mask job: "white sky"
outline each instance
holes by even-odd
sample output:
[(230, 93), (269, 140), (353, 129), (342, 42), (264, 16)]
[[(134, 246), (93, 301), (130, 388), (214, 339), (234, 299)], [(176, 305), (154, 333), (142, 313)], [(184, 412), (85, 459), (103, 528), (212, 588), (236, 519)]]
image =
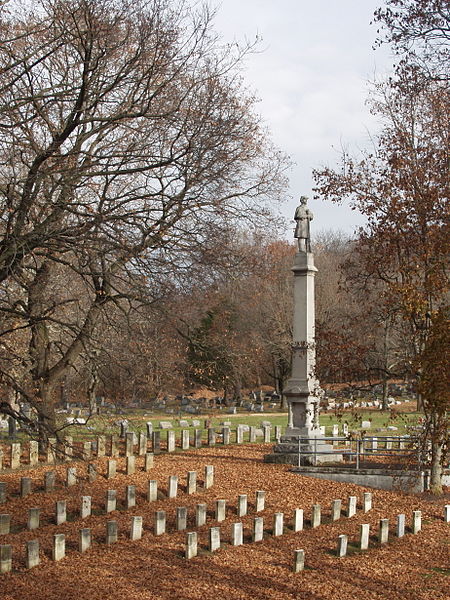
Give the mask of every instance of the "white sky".
[[(290, 177), (290, 189), (285, 192), (289, 199), (281, 211), (291, 220), (300, 195), (312, 196), (312, 169), (326, 165), (337, 166), (341, 145), (354, 151), (369, 144), (369, 133), (376, 133), (376, 123), (365, 104), (368, 90), (367, 81), (391, 71), (393, 61), (386, 46), (374, 51), (373, 46), (376, 36), (376, 25), (370, 25), (374, 11), (384, 0), (211, 0), (212, 5), (219, 5), (214, 27), (223, 37), (223, 41), (253, 41), (256, 35), (262, 37), (261, 52), (247, 57), (243, 75), (247, 84), (261, 100), (258, 109), (271, 132), (277, 146), (291, 156), (295, 164)], [(344, 206), (337, 206), (320, 201), (310, 202), (315, 218), (315, 229), (340, 229), (351, 234), (363, 221), (362, 216)]]

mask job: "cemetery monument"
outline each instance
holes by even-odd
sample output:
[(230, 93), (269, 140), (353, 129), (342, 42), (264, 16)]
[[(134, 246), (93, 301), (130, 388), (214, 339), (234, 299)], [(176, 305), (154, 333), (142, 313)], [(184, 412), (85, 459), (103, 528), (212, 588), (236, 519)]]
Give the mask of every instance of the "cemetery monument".
[[(296, 224), (294, 236), (297, 240), (298, 246), (292, 269), (294, 276), (294, 307), (291, 379), (287, 381), (284, 393), (287, 398), (289, 411), (288, 426), (279, 443), (274, 448), (274, 452), (264, 458), (268, 462), (298, 464), (298, 437), (309, 439), (301, 444), (301, 452), (309, 452), (315, 445), (321, 451), (332, 452), (332, 445), (325, 444), (319, 428), (319, 406), (322, 393), (315, 371), (315, 311), (314, 280), (317, 270), (314, 264), (314, 256), (311, 250), (310, 225), (314, 215), (307, 207), (307, 198), (302, 196), (294, 217)], [(314, 464), (342, 460), (342, 455), (317, 455)], [(309, 464), (312, 460), (308, 454), (302, 458), (302, 463)]]

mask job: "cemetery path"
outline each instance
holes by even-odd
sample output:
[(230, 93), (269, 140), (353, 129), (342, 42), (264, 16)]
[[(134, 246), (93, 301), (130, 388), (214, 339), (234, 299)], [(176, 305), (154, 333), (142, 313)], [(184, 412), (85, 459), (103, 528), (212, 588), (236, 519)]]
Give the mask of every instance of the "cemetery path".
[[(0, 544), (12, 544), (14, 572), (0, 576), (0, 600), (206, 600), (220, 598), (230, 600), (253, 599), (346, 600), (353, 598), (372, 600), (443, 600), (448, 598), (449, 580), (449, 524), (443, 522), (444, 505), (449, 503), (449, 497), (430, 502), (426, 497), (364, 488), (355, 485), (315, 479), (291, 473), (288, 466), (262, 463), (262, 456), (269, 451), (270, 445), (254, 444), (239, 446), (219, 446), (156, 456), (153, 469), (147, 473), (142, 470), (143, 458), (137, 458), (137, 472), (126, 476), (124, 459), (118, 459), (118, 475), (112, 480), (106, 480), (106, 459), (95, 460), (100, 475), (94, 483), (88, 483), (85, 463), (75, 463), (80, 482), (70, 488), (60, 487), (53, 492), (33, 494), (24, 498), (13, 496), (0, 507), (0, 512), (11, 514), (12, 533), (0, 536)], [(180, 505), (188, 508), (188, 531), (198, 531), (200, 555), (190, 560), (183, 558), (186, 531), (175, 531), (175, 511)], [(10, 489), (18, 489), (20, 477), (27, 476), (42, 482), (44, 471), (56, 470), (61, 482), (68, 464), (1, 474)], [(330, 522), (331, 502), (341, 498), (344, 514), (348, 496), (358, 497), (358, 510), (354, 516)], [(40, 543), (41, 565), (29, 570), (25, 568), (24, 542), (37, 538)], [(66, 557), (60, 562), (51, 561), (52, 537), (56, 532), (66, 535)], [(362, 522), (371, 525), (370, 548), (363, 553), (355, 548)], [(78, 531), (83, 527), (90, 527), (94, 545), (83, 555), (78, 550)], [(131, 518), (135, 515), (143, 516), (144, 532), (141, 540), (131, 542), (129, 535)], [(220, 526), (222, 547), (213, 554), (208, 551), (208, 531), (211, 526)], [(118, 521), (119, 542), (108, 546), (104, 543), (106, 520)], [(54, 525), (55, 501), (67, 499), (68, 521), (58, 526)], [(391, 529), (389, 543), (380, 546), (376, 538), (379, 521), (388, 517)], [(28, 508), (41, 507), (41, 526), (33, 532), (26, 529)], [(168, 532), (158, 537), (153, 530), (156, 510), (166, 510)], [(244, 528), (244, 546), (231, 546), (231, 524), (242, 521)], [(253, 544), (250, 540), (255, 516), (264, 518), (264, 540)], [(351, 551), (344, 558), (336, 558), (336, 539), (341, 533), (348, 536)], [(104, 509), (107, 489), (117, 489), (118, 509), (106, 515)], [(300, 548), (305, 550), (305, 571), (292, 573), (293, 552)], [(188, 495), (185, 488), (187, 471), (198, 471), (199, 486), (195, 494)], [(197, 528), (193, 520), (197, 503), (207, 503), (207, 523)], [(93, 515), (81, 520), (79, 516), (81, 496), (92, 496)], [(412, 510), (422, 510), (422, 531), (415, 535), (409, 532)], [(272, 536), (273, 514), (284, 512), (284, 535), (277, 537)], [(292, 516), (295, 508), (304, 509), (305, 529), (293, 533)], [(145, 497), (148, 479), (158, 480), (159, 498), (150, 504)], [(124, 505), (126, 485), (136, 485), (137, 505), (127, 510)], [(394, 536), (396, 516), (400, 513), (406, 514), (407, 532), (401, 539)], [(312, 504), (321, 504), (322, 524), (313, 530), (309, 524)], [(227, 500), (226, 519), (218, 524), (215, 519), (214, 508), (216, 499)], [(214, 485), (207, 490), (202, 487), (204, 465), (214, 465)], [(248, 514), (238, 518), (236, 508), (238, 494), (248, 494)], [(178, 474), (179, 488), (177, 498), (167, 498), (168, 477)], [(265, 510), (255, 515), (255, 494), (256, 490), (266, 490)], [(373, 509), (365, 514), (360, 508), (364, 491), (373, 493)]]

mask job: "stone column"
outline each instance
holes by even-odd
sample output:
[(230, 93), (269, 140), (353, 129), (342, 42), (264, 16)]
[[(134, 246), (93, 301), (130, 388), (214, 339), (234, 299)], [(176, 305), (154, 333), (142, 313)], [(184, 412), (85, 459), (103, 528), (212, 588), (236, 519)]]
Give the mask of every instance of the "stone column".
[[(319, 405), (322, 392), (316, 375), (315, 340), (315, 312), (314, 281), (317, 270), (314, 264), (314, 256), (311, 251), (309, 239), (298, 235), (306, 235), (306, 230), (299, 231), (298, 227), (303, 225), (304, 218), (300, 219), (296, 217), (297, 223), (296, 236), (299, 242), (292, 269), (294, 276), (294, 304), (292, 358), (292, 371), (284, 390), (289, 406), (288, 426), (280, 441), (274, 449), (274, 453), (265, 457), (266, 462), (282, 462), (298, 465), (298, 437), (304, 438), (302, 464), (333, 462), (339, 459), (339, 455), (324, 454), (315, 456), (306, 453), (314, 450), (313, 438), (323, 439), (319, 425)], [(332, 453), (332, 446), (321, 441), (320, 450)], [(312, 218), (312, 214), (305, 206), (297, 207), (296, 215), (303, 211)]]

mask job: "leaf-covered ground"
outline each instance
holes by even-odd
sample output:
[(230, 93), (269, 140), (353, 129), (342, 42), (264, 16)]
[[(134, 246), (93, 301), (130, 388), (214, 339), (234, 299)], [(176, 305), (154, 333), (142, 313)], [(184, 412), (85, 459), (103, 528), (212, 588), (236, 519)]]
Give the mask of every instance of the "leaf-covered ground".
[[(366, 489), (359, 486), (314, 479), (289, 472), (289, 467), (263, 463), (261, 457), (271, 449), (267, 444), (210, 448), (155, 457), (155, 466), (148, 474), (142, 470), (143, 458), (137, 458), (138, 471), (132, 476), (124, 475), (124, 459), (119, 459), (119, 474), (111, 481), (105, 480), (106, 459), (97, 460), (100, 477), (91, 485), (86, 478), (86, 464), (76, 463), (81, 482), (67, 490), (61, 485), (52, 493), (39, 492), (24, 498), (14, 495), (0, 507), (0, 512), (12, 514), (13, 533), (0, 537), (0, 543), (13, 545), (13, 572), (0, 577), (0, 599), (5, 600), (71, 600), (230, 599), (282, 599), (339, 600), (343, 599), (438, 600), (449, 597), (449, 524), (443, 522), (444, 504), (450, 503), (449, 496), (436, 500), (421, 496)], [(183, 555), (186, 532), (175, 532), (175, 511), (178, 506), (188, 506), (188, 531), (196, 530), (194, 523), (195, 505), (200, 502), (208, 504), (208, 524), (199, 528), (200, 556), (187, 562)], [(338, 534), (348, 534), (350, 543), (358, 540), (360, 523), (371, 523), (370, 549), (362, 553), (353, 548), (348, 556), (337, 559), (335, 551)], [(212, 555), (207, 551), (208, 527), (219, 525), (214, 521), (214, 501), (222, 498), (227, 500), (227, 519), (220, 523), (223, 547)], [(254, 515), (255, 490), (266, 490), (266, 504), (264, 512), (265, 540), (256, 544), (249, 541)], [(335, 523), (328, 522), (332, 499), (341, 498), (345, 509), (349, 494), (358, 496), (358, 512), (351, 518), (343, 517)], [(0, 479), (7, 482), (10, 491), (18, 492), (20, 476), (32, 476), (38, 488), (48, 467), (1, 474)], [(39, 538), (41, 549), (41, 565), (26, 571), (24, 561), (25, 541)], [(58, 564), (51, 560), (52, 536), (55, 532), (66, 534), (66, 557)], [(78, 552), (78, 531), (83, 527), (90, 527), (95, 541), (86, 555)], [(153, 535), (154, 510), (166, 510), (169, 532), (162, 536)], [(55, 500), (68, 499), (69, 522), (59, 526), (54, 525)], [(119, 526), (119, 542), (109, 547), (104, 542), (107, 519), (117, 519)], [(381, 547), (376, 541), (379, 518), (390, 518), (390, 543)], [(144, 535), (138, 542), (128, 539), (132, 515), (143, 515)], [(230, 546), (231, 523), (244, 522), (245, 545), (238, 547)], [(41, 507), (41, 527), (35, 531), (26, 531), (27, 512), (30, 507)], [(118, 511), (104, 515), (106, 489), (117, 489), (119, 502)], [(94, 515), (82, 520), (78, 517), (81, 495), (92, 495)], [(293, 551), (300, 548), (306, 551), (306, 569), (297, 575), (292, 572)], [(161, 496), (156, 503), (147, 503), (145, 494), (149, 478), (158, 480)], [(285, 534), (275, 538), (270, 534), (275, 511), (285, 514)], [(200, 485), (196, 495), (187, 495), (185, 489), (187, 471), (197, 471)], [(292, 532), (292, 514), (295, 507), (305, 510), (305, 529), (297, 533)], [(324, 524), (311, 530), (308, 522), (313, 504), (321, 504)], [(413, 510), (422, 510), (423, 529), (417, 536), (408, 532)], [(124, 509), (125, 487), (131, 484), (137, 485), (137, 507)], [(203, 469), (208, 463), (215, 466), (215, 484), (208, 490), (202, 489)], [(180, 483), (178, 498), (166, 498), (168, 475), (178, 475)], [(249, 514), (239, 519), (236, 512), (238, 494), (249, 494)], [(394, 537), (397, 513), (406, 513), (407, 535), (400, 539)], [(373, 510), (365, 514), (360, 510), (364, 490), (373, 492)], [(64, 477), (66, 466), (56, 466), (61, 482)]]

